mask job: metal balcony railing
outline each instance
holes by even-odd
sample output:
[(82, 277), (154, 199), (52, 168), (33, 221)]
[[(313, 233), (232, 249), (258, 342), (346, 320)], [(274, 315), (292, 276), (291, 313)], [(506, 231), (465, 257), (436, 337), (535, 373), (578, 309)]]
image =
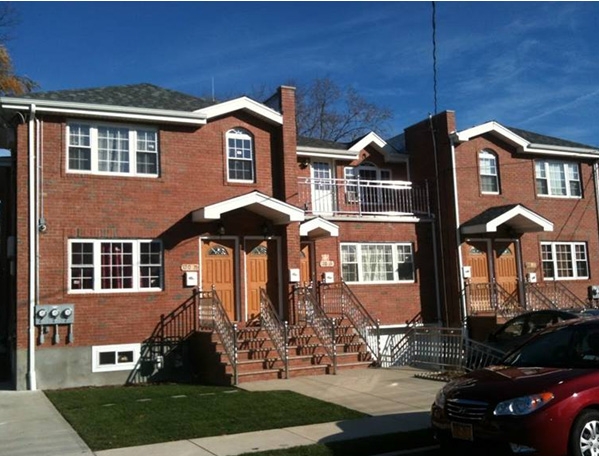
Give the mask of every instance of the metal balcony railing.
[(331, 179), (303, 177), (299, 179), (298, 190), (300, 201), (307, 213), (315, 215), (344, 216), (389, 216), (412, 215), (431, 215), (428, 184), (417, 187), (406, 181), (380, 181), (356, 179)]

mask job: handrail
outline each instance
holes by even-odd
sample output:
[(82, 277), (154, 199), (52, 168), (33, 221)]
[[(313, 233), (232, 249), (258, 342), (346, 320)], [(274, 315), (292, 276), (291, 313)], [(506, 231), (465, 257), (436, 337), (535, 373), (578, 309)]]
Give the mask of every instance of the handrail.
[[(214, 287), (210, 292), (201, 292), (204, 296), (205, 301), (210, 305), (212, 312), (212, 321), (208, 322), (219, 336), (232, 367), (233, 373), (233, 383), (235, 386), (238, 382), (238, 371), (237, 366), (238, 362), (237, 325), (231, 322), (222, 304)], [(206, 315), (206, 309), (200, 309), (200, 315)]]
[(428, 181), (420, 186), (414, 186), (408, 181), (374, 180), (362, 179), (358, 177), (348, 179), (340, 178), (329, 178), (299, 177), (298, 184), (300, 201), (310, 213), (334, 212), (338, 215), (372, 215), (431, 214), (428, 186)]
[(261, 326), (265, 328), (270, 337), (270, 338), (283, 362), (285, 371), (285, 378), (289, 378), (288, 353), (288, 321), (281, 322), (268, 295), (264, 289), (260, 287), (260, 314)]
[(404, 333), (396, 333), (389, 336), (386, 341), (385, 345), (380, 354), (380, 361), (381, 367), (391, 367), (395, 365), (406, 365), (410, 364), (412, 357), (414, 333), (417, 326), (412, 326)]
[(550, 299), (537, 287), (530, 283), (526, 283), (524, 289), (525, 287), (525, 294), (527, 306), (527, 310), (550, 309), (556, 309), (559, 307)]
[(337, 374), (337, 361), (335, 328), (335, 324), (334, 320), (330, 319), (320, 305), (318, 305), (311, 289), (307, 287), (296, 286), (294, 291), (296, 295), (297, 308), (298, 314), (298, 321), (302, 321), (311, 326), (333, 364), (333, 373)]
[(366, 344), (370, 352), (375, 359), (376, 364), (380, 364), (380, 326), (379, 321), (374, 319), (363, 306), (345, 282), (339, 282), (326, 284), (322, 283), (319, 285), (320, 299), (320, 303), (324, 310), (329, 315), (340, 314), (351, 322), (359, 336)]
[(579, 298), (569, 289), (562, 283), (555, 281), (537, 283), (527, 282), (525, 284), (525, 290), (530, 290), (534, 289), (540, 293), (552, 303), (555, 308), (577, 308), (582, 309), (586, 307), (585, 302)]
[(494, 312), (504, 317), (510, 318), (524, 311), (524, 307), (520, 303), (518, 297), (517, 290), (510, 294), (499, 284), (495, 282), (474, 283), (470, 282), (465, 284), (464, 291), (467, 302), (467, 307), (469, 315), (475, 315), (481, 312)]

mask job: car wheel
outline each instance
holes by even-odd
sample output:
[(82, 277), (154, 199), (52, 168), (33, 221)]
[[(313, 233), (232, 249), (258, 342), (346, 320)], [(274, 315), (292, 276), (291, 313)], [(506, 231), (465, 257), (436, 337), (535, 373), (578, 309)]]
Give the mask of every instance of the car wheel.
[(571, 431), (570, 440), (570, 455), (575, 456), (599, 456), (599, 411), (593, 410), (587, 410), (580, 415), (575, 421)]

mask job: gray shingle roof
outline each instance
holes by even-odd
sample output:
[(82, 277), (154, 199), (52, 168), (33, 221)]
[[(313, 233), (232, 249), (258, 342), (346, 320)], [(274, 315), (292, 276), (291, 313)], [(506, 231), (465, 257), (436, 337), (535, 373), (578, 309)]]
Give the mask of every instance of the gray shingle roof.
[(519, 136), (532, 143), (537, 144), (551, 146), (565, 147), (578, 148), (597, 149), (597, 147), (583, 144), (559, 138), (543, 135), (536, 133), (516, 128), (510, 127), (505, 127), (507, 128)]
[(486, 210), (467, 221), (462, 224), (462, 227), (474, 226), (478, 225), (485, 224), (493, 220), (507, 212), (517, 206), (519, 204), (511, 204), (509, 205), (499, 206), (487, 208)]
[(350, 146), (348, 143), (343, 143), (327, 140), (306, 137), (304, 136), (298, 136), (297, 141), (298, 146), (318, 148), (332, 149), (341, 150), (348, 150)]
[(153, 109), (183, 111), (189, 112), (204, 108), (215, 104), (215, 102), (176, 91), (159, 87), (151, 84), (143, 83), (142, 84), (126, 85), (95, 88), (40, 92), (23, 95), (22, 98), (41, 100), (71, 102)]

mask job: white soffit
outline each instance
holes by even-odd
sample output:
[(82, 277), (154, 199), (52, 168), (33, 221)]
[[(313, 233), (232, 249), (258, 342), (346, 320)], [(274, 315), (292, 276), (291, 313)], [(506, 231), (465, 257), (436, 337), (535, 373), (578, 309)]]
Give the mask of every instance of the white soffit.
[(244, 208), (260, 215), (270, 220), (275, 224), (279, 225), (294, 222), (301, 222), (305, 219), (305, 215), (304, 211), (270, 196), (269, 196), (256, 191), (204, 207), (192, 212), (192, 220), (195, 222), (204, 222), (208, 221), (219, 220), (224, 213)]
[(509, 226), (515, 231), (520, 233), (533, 232), (553, 232), (553, 223), (541, 216), (531, 211), (520, 205), (518, 205), (487, 222), (477, 225), (467, 226), (462, 228), (462, 233), (468, 234), (496, 232), (499, 226), (505, 224)]
[(239, 110), (245, 110), (271, 123), (282, 125), (283, 123), (283, 116), (276, 111), (245, 96), (195, 111), (197, 113), (204, 114), (208, 120), (217, 117), (229, 114)]
[(301, 224), (300, 227), (300, 236), (305, 236), (314, 239), (326, 237), (338, 237), (339, 233), (339, 227), (331, 222), (328, 221), (320, 217), (315, 218)]

